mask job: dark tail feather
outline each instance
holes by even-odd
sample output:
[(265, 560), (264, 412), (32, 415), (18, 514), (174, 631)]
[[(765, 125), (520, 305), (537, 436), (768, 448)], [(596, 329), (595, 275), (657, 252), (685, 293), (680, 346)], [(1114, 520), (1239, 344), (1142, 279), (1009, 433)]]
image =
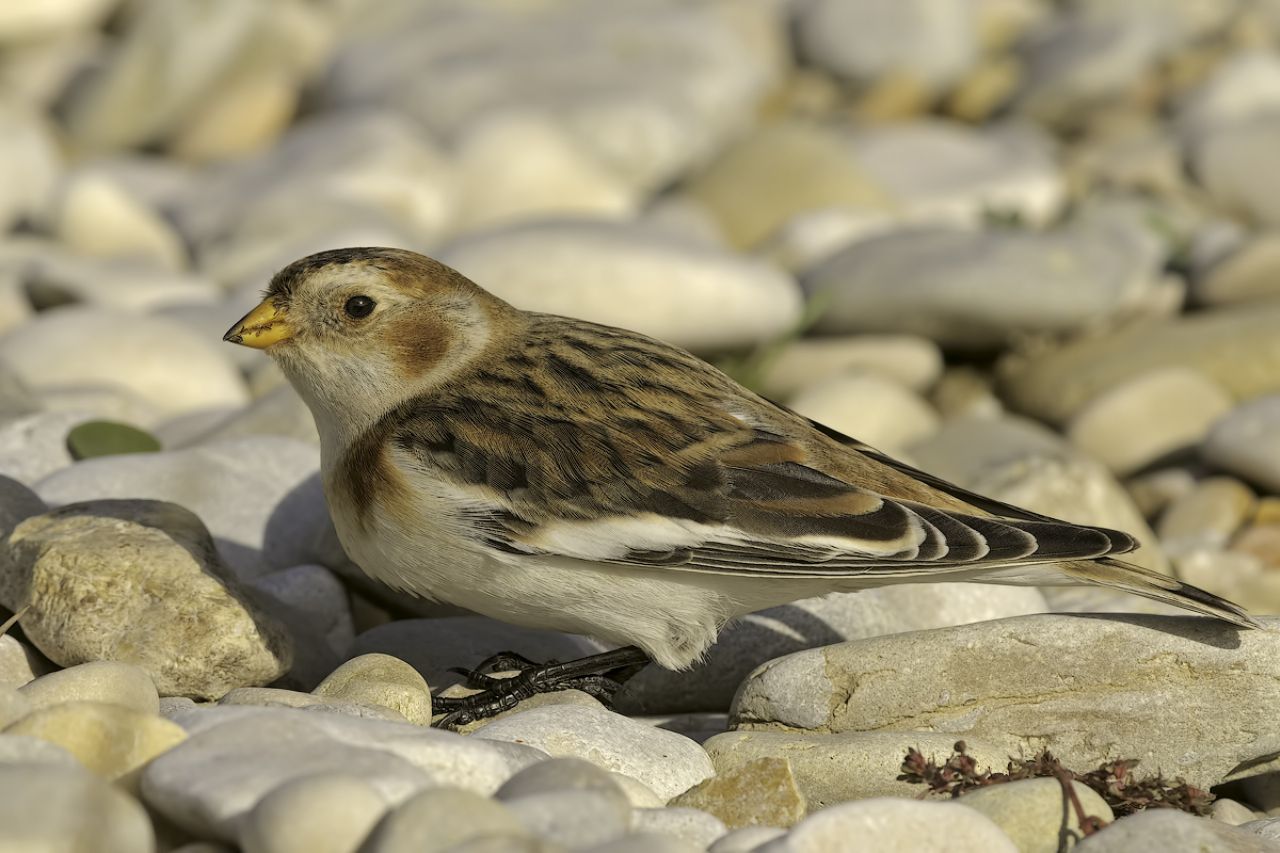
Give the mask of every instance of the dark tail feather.
[(1257, 628), (1261, 626), (1240, 606), (1197, 587), (1118, 559), (1107, 557), (1095, 560), (1059, 564), (1058, 568), (1074, 582), (1095, 584), (1118, 589), (1229, 622), (1242, 627)]

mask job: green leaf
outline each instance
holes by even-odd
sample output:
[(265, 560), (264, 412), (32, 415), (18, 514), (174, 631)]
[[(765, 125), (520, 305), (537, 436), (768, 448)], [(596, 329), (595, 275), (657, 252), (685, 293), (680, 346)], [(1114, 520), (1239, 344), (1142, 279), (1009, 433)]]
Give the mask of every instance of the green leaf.
[(161, 449), (160, 443), (155, 437), (140, 429), (123, 423), (99, 420), (79, 424), (68, 433), (66, 443), (71, 456), (77, 460), (112, 455), (155, 452)]

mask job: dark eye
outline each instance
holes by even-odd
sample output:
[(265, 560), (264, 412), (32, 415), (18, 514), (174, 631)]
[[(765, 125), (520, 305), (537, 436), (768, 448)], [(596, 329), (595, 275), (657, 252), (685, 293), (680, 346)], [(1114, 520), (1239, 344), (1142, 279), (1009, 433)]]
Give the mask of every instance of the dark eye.
[(344, 311), (350, 317), (358, 319), (369, 316), (373, 311), (376, 305), (376, 301), (366, 296), (359, 295), (349, 298), (344, 305)]

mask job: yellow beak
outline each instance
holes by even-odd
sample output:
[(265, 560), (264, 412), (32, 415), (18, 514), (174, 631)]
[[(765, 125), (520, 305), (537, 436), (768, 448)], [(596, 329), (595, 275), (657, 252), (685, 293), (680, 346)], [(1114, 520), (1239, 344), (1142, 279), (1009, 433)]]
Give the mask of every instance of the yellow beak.
[(271, 299), (264, 301), (238, 321), (224, 336), (222, 340), (258, 349), (263, 349), (292, 337), (295, 331), (288, 322), (286, 312), (276, 307)]

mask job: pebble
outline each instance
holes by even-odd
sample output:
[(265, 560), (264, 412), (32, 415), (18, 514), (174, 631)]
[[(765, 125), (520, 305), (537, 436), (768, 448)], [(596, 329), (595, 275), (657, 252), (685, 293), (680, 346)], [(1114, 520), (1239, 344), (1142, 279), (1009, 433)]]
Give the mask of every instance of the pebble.
[[(803, 298), (791, 277), (767, 264), (641, 226), (586, 220), (563, 220), (510, 226), (473, 234), (440, 249), (438, 257), (494, 294), (523, 309), (572, 316), (606, 325), (623, 326), (700, 353), (752, 345), (790, 330), (800, 319)], [(718, 322), (708, 324), (704, 318), (715, 315)]]
[(771, 608), (733, 620), (723, 630), (702, 661), (683, 673), (652, 666), (644, 669), (629, 680), (615, 697), (617, 709), (629, 714), (653, 714), (727, 710), (740, 683), (756, 666), (799, 650), (854, 639), (1047, 611), (1044, 596), (1036, 589), (960, 583), (888, 586), (855, 593), (834, 593)]
[(1280, 391), (1280, 340), (1273, 333), (1280, 321), (1280, 305), (1260, 303), (1191, 314), (1170, 320), (1139, 324), (1099, 337), (1088, 337), (1027, 359), (1006, 359), (1001, 370), (1001, 395), (1011, 407), (1054, 424), (1064, 423), (1087, 402), (1126, 380), (1160, 367), (1183, 366), (1200, 371), (1240, 400)]
[(635, 812), (634, 828), (636, 832), (672, 837), (689, 842), (701, 850), (706, 848), (728, 832), (726, 825), (717, 817), (705, 811), (691, 807), (674, 806), (665, 808), (640, 809)]
[(62, 747), (42, 739), (25, 735), (0, 733), (0, 765), (53, 764), (82, 770), (85, 768), (76, 757)]
[(1004, 230), (980, 231), (935, 226), (902, 229), (863, 240), (825, 260), (805, 275), (804, 290), (824, 300), (825, 309), (815, 326), (821, 332), (911, 333), (925, 336), (942, 345), (967, 349), (987, 349), (1006, 344), (1015, 336), (1028, 332), (1059, 333), (1074, 331), (1102, 318), (1121, 314), (1153, 289), (1157, 271), (1147, 249), (1123, 232), (1093, 228), (1042, 232)]
[(88, 701), (70, 701), (34, 711), (5, 728), (5, 734), (28, 736), (49, 742), (63, 748), (89, 769), (136, 795), (141, 771), (152, 760), (185, 740), (186, 734), (179, 726), (154, 714), (147, 714), (119, 705)]
[(851, 373), (867, 373), (883, 377), (913, 391), (922, 392), (934, 384), (942, 374), (943, 366), (942, 355), (936, 344), (926, 338), (908, 335), (857, 335), (799, 339), (790, 343), (765, 366), (760, 382), (765, 394), (775, 398), (787, 398), (823, 380)]
[(814, 211), (838, 212), (847, 216), (873, 215), (890, 208), (888, 197), (853, 156), (846, 141), (837, 132), (816, 123), (792, 120), (761, 126), (724, 150), (714, 161), (690, 182), (689, 196), (708, 210), (733, 246), (754, 247), (779, 232), (798, 217), (814, 215)]
[(104, 660), (79, 664), (38, 677), (18, 689), (34, 709), (55, 707), (66, 702), (83, 701), (115, 705), (143, 714), (156, 714), (159, 710), (159, 697), (151, 675), (144, 669), (128, 663)]
[[(66, 443), (67, 434), (74, 427), (92, 418), (84, 411), (45, 412), (0, 420), (0, 468), (8, 481), (32, 487), (45, 477), (71, 465), (73, 461)], [(26, 511), (44, 503), (33, 493), (19, 494), (10, 486), (4, 502)]]
[(1257, 499), (1253, 491), (1243, 483), (1231, 477), (1215, 476), (1199, 481), (1191, 491), (1173, 500), (1160, 517), (1157, 528), (1162, 546), (1169, 555), (1179, 556), (1198, 550), (1222, 550), (1255, 510)]
[[(71, 504), (25, 521), (14, 530), (0, 552), (5, 557), (0, 573), (0, 601), (11, 607), (30, 605), (22, 624), (27, 637), (52, 660), (66, 666), (90, 661), (117, 660), (143, 669), (156, 684), (149, 691), (216, 699), (234, 687), (268, 683), (288, 670), (292, 649), (283, 627), (241, 591), (216, 555), (208, 531), (192, 513), (174, 504), (155, 501), (103, 501)], [(47, 679), (69, 678), (56, 673)]]
[(1259, 167), (1266, 163), (1269, 153), (1280, 146), (1280, 115), (1272, 113), (1249, 120), (1229, 123), (1206, 133), (1192, 151), (1191, 164), (1193, 172), (1214, 199), (1228, 212), (1259, 224), (1270, 226), (1280, 225), (1280, 185), (1274, 175)]
[(54, 666), (37, 651), (11, 635), (6, 634), (0, 637), (0, 687), (18, 688), (53, 670)]
[(220, 706), (248, 706), (297, 708), (310, 711), (344, 714), (355, 717), (400, 722), (409, 722), (400, 712), (384, 706), (359, 703), (344, 699), (320, 697), (310, 693), (281, 688), (265, 687), (251, 687), (233, 689), (217, 701)]
[(1201, 447), (1202, 456), (1208, 463), (1258, 485), (1269, 493), (1280, 494), (1280, 394), (1273, 394), (1243, 403), (1216, 423)]
[(632, 827), (632, 814), (629, 802), (618, 791), (584, 790), (566, 790), (562, 789), (504, 799), (503, 804), (529, 834), (546, 842), (574, 849), (604, 844), (622, 836)]
[(1272, 52), (1264, 50), (1243, 50), (1223, 59), (1202, 82), (1184, 97), (1178, 106), (1175, 119), (1178, 131), (1192, 145), (1200, 138), (1237, 122), (1246, 121), (1280, 110), (1280, 60)]
[(682, 839), (651, 833), (634, 833), (623, 838), (591, 848), (591, 853), (701, 853), (703, 848)]
[(795, 23), (797, 47), (806, 61), (843, 78), (864, 83), (892, 74), (909, 74), (929, 89), (941, 89), (956, 83), (978, 59), (978, 14), (965, 0), (912, 0), (888, 5), (866, 0), (818, 0), (800, 6)]
[(1082, 840), (1075, 848), (1080, 853), (1162, 853), (1172, 850), (1210, 850), (1225, 853), (1273, 853), (1277, 848), (1275, 842), (1264, 839), (1241, 828), (1229, 826), (1221, 822), (1192, 816), (1172, 809), (1153, 809), (1122, 818), (1100, 832)]
[(917, 853), (1014, 853), (1020, 848), (988, 818), (957, 803), (927, 802), (893, 798), (874, 798), (832, 806), (802, 821), (787, 834), (758, 848), (759, 853), (823, 853), (837, 849), (856, 838), (859, 845), (887, 853)]
[(344, 585), (334, 573), (322, 566), (311, 564), (295, 566), (257, 578), (252, 584), (253, 589), (271, 598), (270, 610), (285, 626), (293, 640), (294, 656), (289, 672), (278, 682), (281, 686), (305, 690), (312, 690), (347, 657), (354, 639), (354, 628), (349, 595)]
[(674, 733), (657, 729), (604, 710), (568, 705), (533, 709), (492, 722), (476, 730), (470, 737), (490, 741), (505, 741), (530, 745), (551, 755), (583, 758), (605, 769), (631, 776), (648, 786), (666, 801), (712, 775), (713, 768), (704, 751), (694, 741)]
[(1198, 445), (1215, 421), (1232, 409), (1233, 400), (1220, 385), (1197, 371), (1182, 367), (1166, 367), (1153, 370), (1116, 385), (1082, 407), (1067, 426), (1066, 434), (1071, 441), (1119, 475), (1127, 475), (1171, 455)]
[(240, 407), (249, 401), (245, 383), (216, 341), (196, 338), (182, 325), (168, 319), (91, 306), (68, 306), (57, 311), (45, 312), (0, 338), (0, 356), (33, 391), (66, 389), (87, 386), (102, 386), (130, 391), (159, 412), (172, 415), (203, 408)]
[[(991, 785), (967, 792), (960, 800), (962, 804), (986, 816), (1011, 838), (1021, 853), (1057, 853), (1063, 833), (1081, 835), (1079, 816), (1073, 802), (1069, 802), (1064, 794), (1062, 781), (1052, 778), (1038, 778)], [(1093, 789), (1079, 782), (1070, 782), (1084, 815), (1109, 823), (1114, 819), (1112, 809)]]
[(98, 258), (120, 258), (135, 259), (167, 269), (180, 269), (186, 265), (187, 251), (175, 229), (143, 200), (131, 194), (127, 188), (107, 174), (90, 169), (80, 169), (66, 176), (58, 192), (52, 219), (52, 230), (60, 242), (78, 254)]
[(262, 798), (244, 818), (236, 839), (244, 853), (354, 853), (387, 811), (388, 803), (366, 780), (338, 773), (305, 776), (280, 785)]
[(47, 510), (46, 505), (34, 492), (17, 480), (0, 474), (0, 538), (6, 538), (19, 523), (33, 516), (41, 514)]
[(32, 711), (32, 704), (27, 698), (11, 687), (0, 687), (0, 729), (25, 716)]
[(440, 786), (421, 792), (387, 813), (375, 827), (360, 849), (364, 853), (434, 853), (451, 849), (467, 841), (493, 836), (521, 838), (529, 834), (515, 813), (499, 803), (468, 790)]
[[(848, 140), (858, 161), (872, 179), (887, 191), (900, 218), (906, 222), (979, 227), (995, 212), (1035, 226), (1046, 226), (1056, 218), (1066, 201), (1065, 181), (1054, 161), (1051, 140), (1028, 125), (977, 129), (964, 124), (931, 119), (868, 126), (851, 133)], [(1000, 232), (988, 229), (986, 233), (995, 239), (979, 244), (965, 264), (1017, 264), (1018, 259), (1051, 281), (1062, 267), (1042, 261), (1034, 250), (1019, 250), (1020, 240), (999, 241)], [(1106, 260), (1117, 248), (1096, 237), (1092, 240), (1049, 240), (1039, 244), (1045, 249), (1084, 255), (1080, 263), (1099, 273), (1114, 274), (1115, 259)], [(931, 253), (939, 247), (925, 243)], [(1067, 284), (1060, 278), (1053, 286)], [(1014, 277), (1015, 269), (1003, 274)]]
[(774, 827), (750, 826), (730, 831), (719, 839), (708, 848), (708, 853), (749, 853), (759, 847), (784, 835), (786, 830)]
[(1201, 304), (1213, 307), (1280, 298), (1280, 244), (1280, 233), (1271, 231), (1258, 234), (1210, 266), (1206, 272), (1192, 281), (1191, 294)]
[(572, 660), (605, 650), (598, 642), (582, 636), (515, 626), (481, 616), (451, 616), (442, 618), (398, 620), (372, 628), (356, 637), (351, 650), (352, 656), (376, 653), (390, 655), (408, 663), (422, 675), (428, 684), (442, 687), (460, 682), (461, 676), (448, 670), (452, 667), (474, 667), (489, 657), (503, 651), (516, 650), (533, 661)]
[(1130, 478), (1124, 484), (1127, 492), (1144, 517), (1149, 520), (1157, 518), (1176, 501), (1195, 490), (1197, 483), (1195, 475), (1185, 467), (1170, 467), (1153, 469)]
[(398, 658), (381, 654), (367, 654), (351, 659), (328, 675), (313, 691), (315, 695), (389, 708), (397, 712), (410, 722), (420, 725), (430, 725), (432, 714), (432, 697), (427, 683), (413, 667)]
[(424, 788), (448, 784), (489, 795), (517, 770), (544, 757), (526, 746), (477, 741), (411, 724), (315, 713), (289, 708), (225, 707), (191, 708), (169, 716), (189, 732), (189, 739), (152, 762), (143, 772), (142, 789), (146, 802), (168, 819), (200, 837), (234, 838), (239, 821), (268, 793), (290, 780), (313, 775), (338, 773), (366, 780), (389, 804), (398, 804)]
[(272, 570), (332, 559), (322, 548), (332, 527), (318, 480), (319, 454), (316, 446), (275, 436), (257, 436), (182, 450), (87, 460), (40, 480), (35, 491), (51, 505), (108, 498), (147, 499), (177, 503), (195, 513), (212, 534), (220, 556), (241, 579), (248, 580)]
[[(1271, 675), (1279, 633), (1243, 630), (1203, 618), (1143, 616), (1086, 619), (1068, 615), (1041, 614), (857, 641), (798, 653), (762, 666), (742, 685), (731, 715), (732, 724), (778, 731), (873, 732), (901, 731), (906, 738), (923, 729), (960, 736), (997, 737), (1016, 731), (1027, 755), (1046, 745), (1069, 767), (1090, 767), (1122, 755), (1206, 789), (1260, 758), (1254, 733), (1276, 690)], [(884, 661), (915, 661), (908, 678)], [(1012, 691), (1027, 698), (1013, 705), (994, 701)], [(1109, 732), (1104, 744), (1095, 737), (1101, 725)], [(1114, 706), (1127, 709), (1120, 718), (1110, 711)]]
[(578, 758), (553, 758), (533, 764), (515, 774), (502, 785), (494, 795), (496, 799), (505, 801), (557, 791), (587, 791), (602, 792), (608, 795), (626, 797), (620, 779), (629, 777), (602, 769), (589, 761)]
[(1257, 820), (1259, 815), (1247, 806), (1236, 800), (1225, 797), (1219, 797), (1211, 804), (1209, 812), (1213, 819), (1230, 825), (1237, 826)]
[(90, 843), (95, 853), (152, 853), (156, 848), (155, 835), (145, 809), (132, 797), (82, 768), (46, 763), (0, 764), (0, 826), (4, 827), (5, 844), (15, 851), (85, 850)]
[(790, 827), (806, 816), (807, 804), (787, 759), (770, 757), (752, 760), (724, 769), (718, 768), (715, 775), (673, 799), (670, 805), (680, 807), (691, 807), (713, 815), (727, 829), (738, 829), (750, 826)]
[(939, 416), (923, 398), (892, 380), (871, 373), (836, 376), (810, 385), (789, 400), (787, 405), (799, 414), (888, 453), (898, 452), (931, 435), (939, 426)]
[(50, 124), (42, 117), (23, 107), (7, 105), (0, 108), (0, 165), (0, 184), (6, 188), (0, 195), (0, 231), (8, 232), (15, 224), (43, 213), (62, 169), (62, 160)]

